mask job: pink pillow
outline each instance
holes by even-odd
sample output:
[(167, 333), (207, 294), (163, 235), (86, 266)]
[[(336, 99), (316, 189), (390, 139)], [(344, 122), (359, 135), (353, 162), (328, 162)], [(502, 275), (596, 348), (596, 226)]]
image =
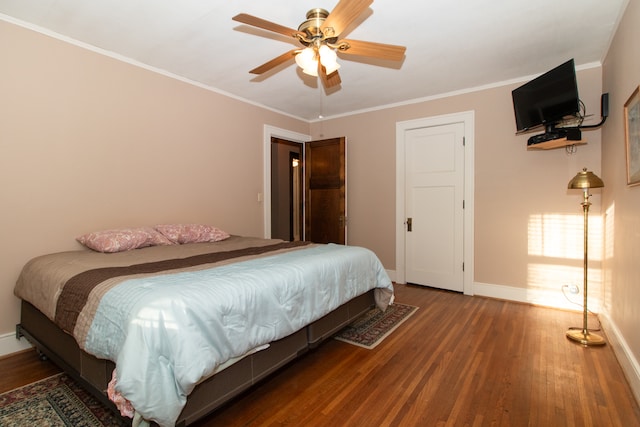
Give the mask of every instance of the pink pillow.
[(214, 242), (226, 239), (230, 237), (230, 235), (224, 231), (212, 226), (197, 224), (168, 224), (164, 225), (158, 225), (154, 228), (172, 242), (180, 244), (206, 242)]
[(111, 253), (125, 251), (149, 246), (164, 245), (170, 245), (173, 243), (160, 233), (151, 227), (138, 227), (140, 228), (117, 229), (99, 231), (86, 234), (75, 239), (85, 246), (95, 251)]

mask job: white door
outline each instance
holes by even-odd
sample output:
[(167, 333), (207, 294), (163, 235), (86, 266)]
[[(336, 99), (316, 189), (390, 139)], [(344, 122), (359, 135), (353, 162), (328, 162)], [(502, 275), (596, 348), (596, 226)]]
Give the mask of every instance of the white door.
[(463, 122), (454, 123), (410, 129), (404, 132), (405, 172), (405, 265), (406, 282), (461, 292), (463, 291), (464, 231), (464, 137), (465, 127)]

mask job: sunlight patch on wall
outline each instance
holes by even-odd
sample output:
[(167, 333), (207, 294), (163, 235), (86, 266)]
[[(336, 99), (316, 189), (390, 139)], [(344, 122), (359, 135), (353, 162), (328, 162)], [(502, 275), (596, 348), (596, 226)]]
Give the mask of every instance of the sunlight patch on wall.
[(603, 268), (603, 307), (606, 309), (611, 308), (612, 298), (610, 291), (612, 287), (613, 279), (612, 269), (610, 264), (614, 257), (614, 246), (615, 230), (614, 226), (615, 218), (615, 204), (612, 203), (606, 210), (604, 221), (604, 256), (605, 262)]
[[(528, 228), (528, 252), (530, 256), (538, 256), (565, 259), (583, 260), (583, 215), (551, 214), (537, 214), (530, 216)], [(600, 216), (589, 214), (589, 260), (602, 260), (602, 222)]]
[[(614, 235), (615, 208), (615, 204), (612, 203), (607, 209), (605, 215), (604, 223), (605, 227), (604, 246), (604, 255), (605, 259), (613, 259), (614, 255)], [(588, 237), (591, 238), (591, 232)]]
[[(581, 310), (583, 297), (584, 217), (580, 214), (553, 214), (537, 214), (529, 216), (528, 233), (528, 256), (536, 262), (529, 263), (527, 275), (527, 299), (534, 303), (554, 307)], [(589, 214), (588, 257), (588, 302), (590, 310), (598, 311), (602, 305), (602, 276), (603, 228), (601, 216)], [(570, 293), (568, 287), (572, 285), (576, 285), (580, 291), (576, 294)]]

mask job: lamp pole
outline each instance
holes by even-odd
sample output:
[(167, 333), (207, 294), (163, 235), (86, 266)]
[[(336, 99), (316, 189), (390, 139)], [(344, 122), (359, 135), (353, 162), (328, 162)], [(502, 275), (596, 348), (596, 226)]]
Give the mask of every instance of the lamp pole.
[(587, 306), (588, 292), (588, 216), (589, 208), (591, 204), (589, 200), (590, 195), (589, 192), (590, 188), (597, 188), (605, 186), (601, 179), (591, 172), (587, 172), (585, 167), (583, 171), (578, 173), (570, 182), (568, 186), (569, 189), (579, 188), (583, 190), (583, 201), (581, 204), (583, 208), (584, 221), (583, 240), (584, 249), (583, 278), (583, 325), (582, 330), (576, 329), (570, 329), (565, 333), (568, 338), (585, 346), (603, 345), (606, 343), (603, 337), (593, 333), (588, 330), (588, 310)]

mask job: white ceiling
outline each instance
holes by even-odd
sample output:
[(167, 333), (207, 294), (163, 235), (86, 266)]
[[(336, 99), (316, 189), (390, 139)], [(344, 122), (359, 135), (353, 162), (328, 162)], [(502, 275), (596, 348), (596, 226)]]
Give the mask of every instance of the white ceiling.
[(304, 75), (292, 61), (262, 76), (254, 76), (247, 71), (299, 45), (292, 39), (232, 21), (231, 17), (243, 12), (296, 29), (311, 8), (321, 7), (331, 11), (339, 0), (208, 0), (0, 0), (0, 18), (73, 41), (123, 59), (307, 120), (315, 120), (320, 116), (329, 117), (503, 82), (526, 79), (546, 71), (573, 57), (577, 66), (599, 64), (603, 59), (618, 21), (629, 0), (375, 0), (369, 9), (340, 37), (407, 46), (405, 60), (400, 63), (384, 63), (364, 59), (352, 60), (340, 57), (342, 85), (326, 93), (317, 79)]

